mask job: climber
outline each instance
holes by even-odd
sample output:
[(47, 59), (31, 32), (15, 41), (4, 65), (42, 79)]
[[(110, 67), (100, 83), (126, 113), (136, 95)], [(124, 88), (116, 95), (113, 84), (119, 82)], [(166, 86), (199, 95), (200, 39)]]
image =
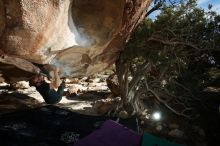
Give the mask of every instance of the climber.
[[(60, 78), (58, 72), (59, 74), (59, 70), (57, 67), (49, 65), (45, 65), (44, 67), (43, 65), (43, 69), (48, 69), (49, 67), (48, 73), (45, 74), (49, 76), (53, 79), (52, 80), (51, 83), (47, 83), (45, 80), (45, 76), (41, 73), (32, 77), (29, 81), (30, 86), (35, 86), (37, 91), (39, 92), (47, 104), (54, 104), (58, 103), (62, 99), (62, 95), (65, 87), (65, 79), (63, 79), (62, 84)], [(54, 89), (59, 88), (56, 90)]]

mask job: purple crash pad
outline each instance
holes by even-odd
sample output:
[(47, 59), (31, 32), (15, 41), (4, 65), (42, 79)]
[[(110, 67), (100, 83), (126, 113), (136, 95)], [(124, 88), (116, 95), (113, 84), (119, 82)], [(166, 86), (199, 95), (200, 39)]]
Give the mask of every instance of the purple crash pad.
[(111, 120), (107, 120), (101, 127), (101, 128), (95, 131), (86, 137), (78, 141), (73, 145), (75, 146), (140, 146), (141, 142), (141, 136), (137, 133), (134, 132)]

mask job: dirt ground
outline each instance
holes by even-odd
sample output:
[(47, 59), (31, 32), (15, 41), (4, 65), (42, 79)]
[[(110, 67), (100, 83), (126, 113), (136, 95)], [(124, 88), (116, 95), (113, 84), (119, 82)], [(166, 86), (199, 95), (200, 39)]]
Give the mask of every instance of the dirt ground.
[[(195, 146), (218, 146), (220, 142), (220, 115), (218, 109), (216, 112), (216, 108), (209, 108), (209, 110), (202, 109), (194, 120), (187, 120), (181, 117), (176, 116), (164, 108), (163, 107), (159, 109), (162, 115), (161, 121), (155, 121), (148, 117), (148, 118), (139, 120), (138, 123), (141, 129), (139, 132), (148, 132), (155, 135), (178, 143)], [(85, 115), (93, 115), (100, 116), (107, 112), (117, 101), (116, 99), (109, 99), (110, 92), (107, 86), (105, 81), (108, 76), (107, 74), (99, 74), (89, 78), (76, 79), (68, 80), (65, 91), (64, 95), (60, 103), (55, 106), (68, 111)], [(40, 95), (35, 89), (34, 87), (29, 87), (28, 82), (20, 82), (12, 86), (6, 83), (0, 83), (0, 117), (8, 114), (25, 110), (30, 110), (39, 108), (47, 106)], [(208, 105), (219, 105), (219, 92), (205, 92), (208, 99), (214, 98), (216, 100), (207, 100), (207, 102), (214, 102)]]
[[(85, 78), (80, 80), (78, 79), (67, 80), (66, 86), (62, 100), (56, 105), (58, 106), (72, 111), (77, 112), (84, 114), (95, 115), (99, 115), (96, 108), (98, 108), (100, 103), (105, 102), (110, 92), (106, 84), (105, 80), (107, 77), (106, 75), (102, 75), (100, 81), (100, 78), (92, 78), (94, 79)], [(5, 83), (0, 83), (0, 114), (8, 113), (9, 112), (21, 110), (29, 108), (34, 108), (46, 105), (43, 99), (40, 94), (36, 91), (35, 87), (30, 87), (28, 82), (22, 81), (12, 85)]]

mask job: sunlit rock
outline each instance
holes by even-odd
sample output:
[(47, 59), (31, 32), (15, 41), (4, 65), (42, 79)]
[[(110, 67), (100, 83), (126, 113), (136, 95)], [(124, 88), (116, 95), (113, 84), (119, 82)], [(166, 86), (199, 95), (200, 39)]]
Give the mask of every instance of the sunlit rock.
[[(20, 68), (26, 72), (32, 72), (37, 73), (36, 64), (51, 64), (57, 65), (61, 71), (61, 76), (70, 77), (75, 77), (91, 75), (107, 68), (114, 63), (132, 31), (143, 18), (146, 9), (152, 0), (68, 0), (0, 0), (0, 61), (4, 64), (9, 64), (8, 69), (0, 68), (3, 72), (5, 79), (11, 80), (15, 79), (18, 80), (18, 77), (12, 79), (13, 74), (8, 75), (8, 72), (14, 71), (14, 66)], [(27, 74), (19, 73), (19, 79), (29, 76)], [(17, 61), (12, 62), (13, 58)], [(34, 64), (29, 64), (29, 62), (34, 63)]]
[(30, 87), (28, 82), (24, 81), (21, 81), (11, 84), (12, 87), (17, 90), (18, 89), (28, 89)]

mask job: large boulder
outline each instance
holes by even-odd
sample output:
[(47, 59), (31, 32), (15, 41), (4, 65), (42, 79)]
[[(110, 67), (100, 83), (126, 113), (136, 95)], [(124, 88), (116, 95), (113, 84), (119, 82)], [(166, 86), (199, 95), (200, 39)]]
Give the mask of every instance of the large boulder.
[[(132, 31), (143, 18), (145, 14), (146, 9), (153, 0), (0, 0), (0, 62), (8, 66), (6, 70), (0, 66), (0, 70), (4, 76), (7, 76), (9, 70), (11, 72), (16, 68), (35, 73), (37, 72), (35, 64), (53, 64), (61, 68), (61, 76), (76, 77), (90, 75), (103, 70), (107, 68), (114, 63)], [(20, 73), (20, 77), (26, 77), (26, 74)], [(17, 61), (10, 61), (14, 59), (15, 57)]]

